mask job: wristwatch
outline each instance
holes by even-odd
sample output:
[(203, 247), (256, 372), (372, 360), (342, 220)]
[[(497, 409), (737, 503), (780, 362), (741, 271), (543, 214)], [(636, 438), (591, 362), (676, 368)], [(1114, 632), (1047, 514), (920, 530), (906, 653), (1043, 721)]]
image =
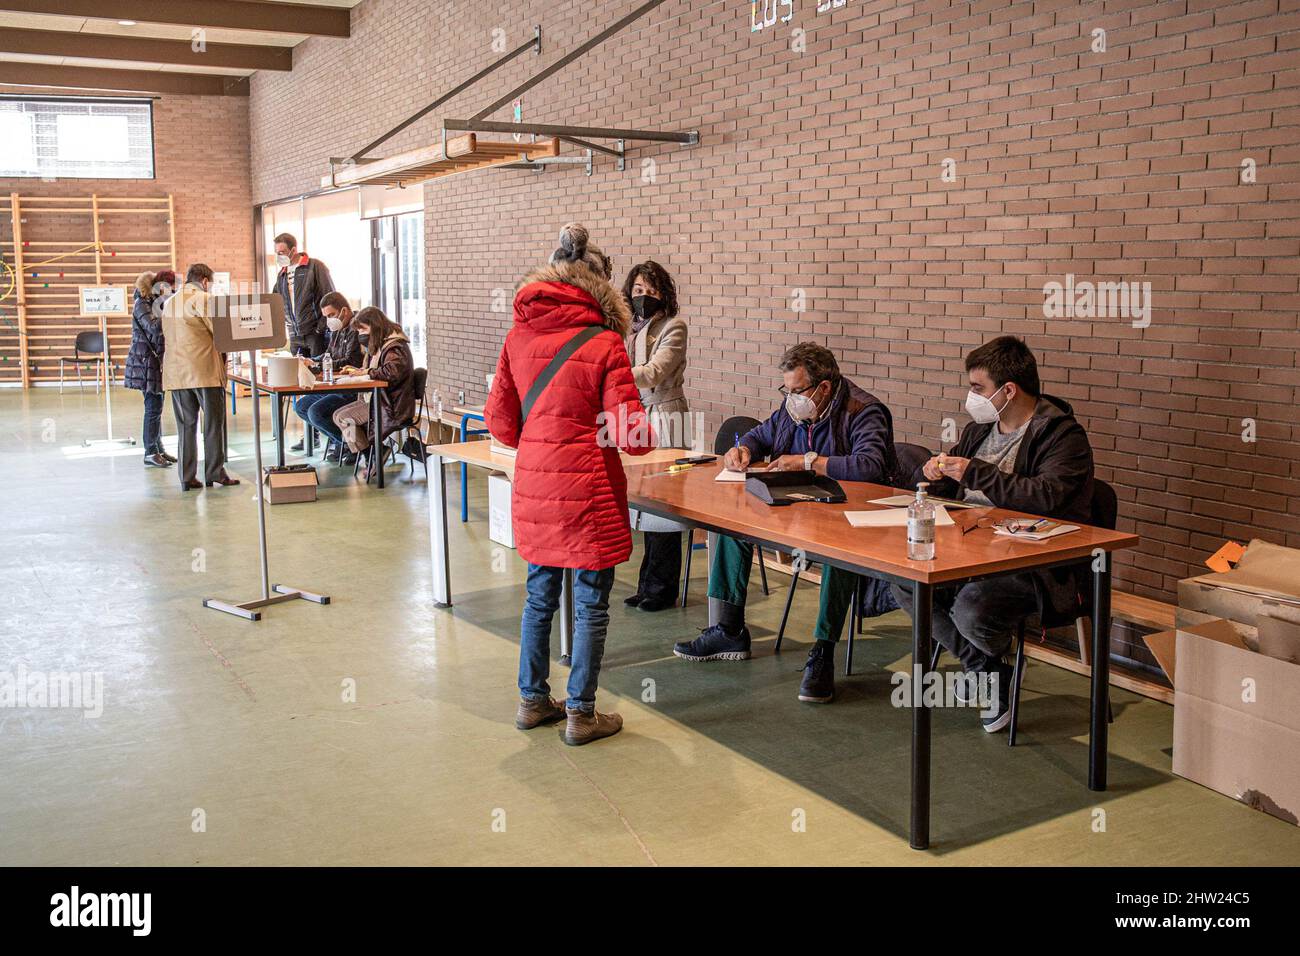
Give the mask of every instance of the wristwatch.
[(814, 464), (819, 456), (815, 451), (807, 451), (804, 456), (804, 470), (812, 470)]

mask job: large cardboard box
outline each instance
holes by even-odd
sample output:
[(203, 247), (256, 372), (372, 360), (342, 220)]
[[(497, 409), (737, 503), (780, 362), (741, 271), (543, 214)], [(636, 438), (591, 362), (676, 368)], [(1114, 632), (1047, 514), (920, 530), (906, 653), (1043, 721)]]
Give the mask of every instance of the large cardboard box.
[(504, 473), (492, 472), (488, 478), (489, 502), (489, 540), (510, 548), (514, 548), (511, 501), (511, 481)]
[(1300, 551), (1259, 540), (1252, 540), (1235, 569), (1227, 572), (1202, 575), (1180, 581), (1178, 585), (1178, 607), (1176, 613), (1176, 626), (1186, 628), (1220, 619), (1231, 622), (1251, 650), (1257, 647), (1257, 621), (1263, 616), (1300, 623)]
[(315, 501), (317, 497), (317, 476), (314, 469), (287, 471), (281, 471), (268, 469), (263, 482), (263, 493), (266, 501), (272, 505)]
[(1236, 642), (1231, 631), (1216, 637), (1180, 629), (1177, 634), (1176, 655), (1173, 772), (1292, 824), (1300, 824), (1300, 707), (1300, 664), (1260, 654)]

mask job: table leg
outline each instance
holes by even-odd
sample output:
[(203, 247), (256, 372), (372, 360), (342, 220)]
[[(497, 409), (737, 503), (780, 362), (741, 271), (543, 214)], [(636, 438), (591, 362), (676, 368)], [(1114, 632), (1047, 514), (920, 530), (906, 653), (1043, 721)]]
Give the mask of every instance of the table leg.
[(562, 584), (560, 608), (560, 621), (561, 663), (569, 664), (571, 660), (574, 616), (573, 569), (564, 568), (562, 572)]
[(304, 430), (304, 442), (305, 456), (309, 458), (313, 456), (315, 452), (315, 430), (311, 423), (304, 418), (303, 420)]
[[(720, 622), (722, 601), (710, 596), (707, 600), (708, 614), (708, 624), (711, 628)], [(711, 571), (712, 555), (716, 553), (719, 535), (715, 532), (706, 532), (706, 556), (707, 566), (706, 573)], [(689, 548), (692, 533), (688, 532), (687, 542)]]
[(431, 542), (432, 592), (435, 606), (441, 608), (452, 607), (447, 512), (447, 492), (443, 457), (432, 453), (427, 460), (430, 538)]
[(272, 397), (272, 406), (275, 419), (277, 448), (277, 464), (281, 467), (285, 467), (285, 425), (282, 415), (283, 400), (279, 393), (274, 393)]
[(1090, 729), (1088, 787), (1094, 791), (1106, 791), (1107, 785), (1109, 674), (1111, 614), (1111, 594), (1110, 553), (1104, 553), (1094, 558), (1092, 623)]
[(912, 662), (912, 712), (913, 716), (912, 743), (910, 837), (910, 846), (914, 849), (927, 849), (929, 845), (930, 801), (931, 711), (925, 703), (919, 678), (929, 665), (931, 651), (933, 596), (932, 585), (918, 582), (914, 584), (912, 625), (913, 639)]
[(383, 489), (385, 485), (384, 464), (384, 450), (379, 440), (381, 428), (380, 413), (380, 390), (377, 386), (372, 392), (371, 418), (372, 426), (372, 434), (376, 437), (372, 444), (372, 451), (370, 465), (372, 469), (377, 469), (377, 483), (379, 489)]
[(231, 415), (234, 416), (237, 412), (237, 404), (236, 400), (237, 392), (237, 383), (232, 380), (229, 383)]

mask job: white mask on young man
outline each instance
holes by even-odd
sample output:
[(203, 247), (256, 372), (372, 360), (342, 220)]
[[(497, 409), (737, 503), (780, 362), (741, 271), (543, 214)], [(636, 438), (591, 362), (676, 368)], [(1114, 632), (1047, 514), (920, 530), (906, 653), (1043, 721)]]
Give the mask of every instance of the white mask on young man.
[(330, 332), (337, 333), (343, 328), (343, 323), (341, 318), (338, 315), (334, 316), (326, 317), (326, 324)]
[[(985, 424), (999, 421), (1001, 412), (1008, 406), (1009, 400), (1000, 409), (992, 402), (992, 396), (986, 397), (978, 394), (972, 390), (968, 394), (965, 404), (966, 411), (976, 423)], [(1005, 388), (1005, 384), (994, 392), (994, 396)]]

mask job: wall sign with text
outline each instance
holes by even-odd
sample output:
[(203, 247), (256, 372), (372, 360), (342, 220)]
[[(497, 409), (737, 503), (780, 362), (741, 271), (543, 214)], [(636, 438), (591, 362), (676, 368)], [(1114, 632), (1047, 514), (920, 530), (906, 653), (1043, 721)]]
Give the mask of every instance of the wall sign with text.
[[(789, 23), (794, 17), (795, 0), (751, 0), (750, 20), (751, 32), (757, 32), (773, 27), (779, 23)], [(818, 14), (845, 7), (849, 0), (817, 0), (815, 9)]]
[(130, 314), (128, 288), (124, 286), (83, 286), (79, 287), (79, 315), (84, 316), (118, 316)]

